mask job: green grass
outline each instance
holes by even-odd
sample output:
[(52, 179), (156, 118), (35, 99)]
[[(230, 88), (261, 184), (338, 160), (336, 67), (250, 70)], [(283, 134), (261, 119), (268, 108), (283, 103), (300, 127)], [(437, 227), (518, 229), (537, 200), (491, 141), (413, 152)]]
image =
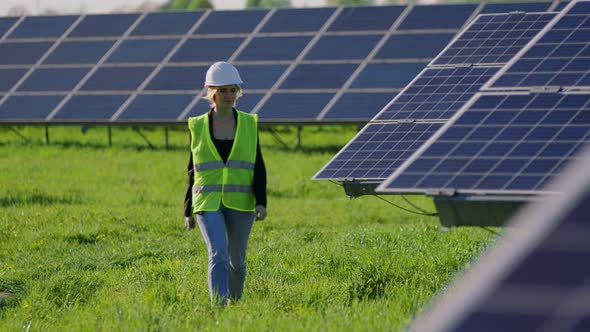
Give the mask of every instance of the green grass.
[[(402, 331), (436, 294), (444, 289), (455, 276), (469, 265), (495, 236), (484, 229), (459, 227), (442, 232), (437, 218), (419, 216), (402, 211), (372, 196), (349, 199), (340, 186), (326, 181), (309, 180), (357, 131), (352, 127), (304, 128), (302, 148), (294, 148), (295, 131), (285, 128), (280, 135), (292, 148), (283, 148), (268, 132), (261, 133), (261, 141), (268, 172), (269, 192), (268, 219), (255, 224), (249, 244), (248, 273), (243, 301), (224, 309), (212, 309), (208, 303), (206, 250), (199, 231), (184, 231), (182, 217), (188, 155), (187, 132), (182, 128), (172, 128), (169, 133), (169, 148), (165, 148), (162, 128), (142, 128), (142, 132), (156, 148), (151, 149), (139, 134), (128, 128), (113, 128), (113, 146), (109, 148), (106, 127), (92, 127), (84, 134), (77, 126), (50, 127), (50, 145), (44, 144), (44, 127), (18, 127), (19, 133), (27, 138), (27, 143), (6, 127), (0, 128), (0, 291), (13, 295), (0, 301), (0, 330), (111, 331), (195, 330), (292, 331)], [(435, 207), (427, 197), (409, 197), (424, 209), (432, 211)], [(397, 204), (408, 206), (399, 196), (386, 197)]]

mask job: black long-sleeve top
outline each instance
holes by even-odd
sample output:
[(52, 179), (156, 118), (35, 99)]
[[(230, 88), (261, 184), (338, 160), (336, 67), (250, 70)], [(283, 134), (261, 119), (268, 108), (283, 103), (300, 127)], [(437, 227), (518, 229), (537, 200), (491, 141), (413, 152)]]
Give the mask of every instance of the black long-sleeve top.
[[(267, 203), (266, 190), (267, 185), (266, 170), (260, 147), (261, 146), (258, 139), (253, 180), (253, 188), (256, 201), (256, 205), (262, 205), (266, 207)], [(191, 151), (190, 151), (190, 156), (187, 168), (188, 184), (184, 202), (184, 216), (188, 217), (192, 216), (192, 187), (194, 183), (194, 165)], [(226, 162), (231, 152), (234, 140), (222, 140), (216, 139), (213, 135), (213, 130), (210, 130), (211, 138), (220, 156), (224, 162)], [(213, 128), (213, 118), (212, 109), (209, 112), (209, 128)], [(237, 127), (237, 110), (233, 110), (234, 119)], [(189, 133), (189, 143), (190, 141), (190, 131)]]

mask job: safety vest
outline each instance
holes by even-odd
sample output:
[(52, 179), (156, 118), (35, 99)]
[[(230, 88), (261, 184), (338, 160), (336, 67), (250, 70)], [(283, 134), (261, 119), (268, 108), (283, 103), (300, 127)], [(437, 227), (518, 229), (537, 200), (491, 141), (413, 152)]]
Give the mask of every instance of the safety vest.
[(257, 116), (237, 111), (237, 125), (232, 149), (226, 163), (221, 158), (211, 138), (208, 113), (187, 119), (191, 136), (191, 148), (194, 166), (194, 184), (192, 190), (193, 213), (204, 211), (215, 211), (219, 209), (221, 203), (229, 208), (241, 211), (255, 211), (255, 197), (253, 193), (253, 178), (257, 147)]

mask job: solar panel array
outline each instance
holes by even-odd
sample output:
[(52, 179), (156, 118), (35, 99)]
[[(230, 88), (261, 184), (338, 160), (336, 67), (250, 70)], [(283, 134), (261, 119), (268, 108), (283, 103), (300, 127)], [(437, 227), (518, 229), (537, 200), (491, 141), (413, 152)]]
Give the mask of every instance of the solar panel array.
[[(556, 15), (552, 13), (509, 13), (507, 14), (484, 14), (479, 16), (444, 49), (431, 63), (386, 106), (381, 110), (361, 132), (315, 175), (313, 179), (328, 179), (340, 181), (360, 180), (365, 181), (384, 180), (406, 160), (448, 120), (472, 98), (480, 89), (502, 66), (534, 37)], [(377, 127), (390, 128), (390, 135), (386, 137), (387, 132), (379, 135), (368, 136), (369, 127)], [(410, 134), (401, 136), (397, 134), (395, 128), (408, 126), (405, 122), (413, 123)], [(404, 150), (387, 151), (387, 147), (394, 145), (393, 140), (399, 140)]]
[(366, 122), (388, 103), (394, 95), (410, 82), (478, 11), (491, 12), (499, 10), (546, 10), (557, 3), (541, 2), (499, 5), (458, 4), (454, 5), (354, 7), (223, 11), (204, 11), (68, 16), (0, 17), (0, 123), (23, 122), (51, 123), (66, 122), (184, 122), (188, 117), (203, 113), (208, 109), (208, 103), (202, 99), (202, 85), (207, 67), (215, 61), (226, 60), (235, 64), (243, 75), (245, 95), (238, 103), (238, 108), (258, 114), (262, 122)]
[(573, 87), (590, 88), (590, 20), (589, 16), (590, 10), (590, 4), (582, 2), (574, 7), (562, 18), (549, 27), (532, 43), (516, 57), (485, 87), (503, 89), (527, 89), (537, 87), (553, 87), (568, 88)]
[(590, 310), (588, 303), (590, 288), (590, 268), (588, 264), (590, 248), (586, 239), (590, 236), (588, 217), (590, 213), (590, 151), (586, 150), (577, 161), (566, 168), (567, 176), (552, 183), (550, 191), (564, 193), (530, 205), (510, 222), (511, 226), (496, 247), (487, 253), (434, 304), (427, 313), (418, 318), (410, 330), (423, 332), (468, 331), (590, 331)]
[[(476, 193), (495, 194), (537, 194), (545, 191), (544, 185), (562, 171), (562, 167), (576, 157), (577, 152), (590, 141), (590, 91), (579, 85), (565, 91), (546, 85), (528, 87), (528, 91), (523, 91), (521, 86), (502, 92), (481, 92), (477, 94), (403, 165), (398, 168), (376, 191), (381, 192), (406, 193), (444, 192), (472, 194)], [(576, 21), (590, 22), (590, 1), (579, 1), (569, 5), (540, 33), (518, 55), (526, 54), (537, 45), (545, 43), (547, 35), (554, 35), (556, 28), (559, 35), (569, 35), (590, 34), (590, 29), (578, 24), (570, 25), (565, 23)], [(576, 48), (587, 48), (590, 44), (590, 39), (576, 43)], [(505, 76), (521, 60), (509, 62)], [(533, 67), (523, 75), (532, 76), (538, 73)], [(551, 61), (555, 59), (551, 54), (540, 61)], [(577, 62), (579, 57), (569, 57), (568, 61)]]

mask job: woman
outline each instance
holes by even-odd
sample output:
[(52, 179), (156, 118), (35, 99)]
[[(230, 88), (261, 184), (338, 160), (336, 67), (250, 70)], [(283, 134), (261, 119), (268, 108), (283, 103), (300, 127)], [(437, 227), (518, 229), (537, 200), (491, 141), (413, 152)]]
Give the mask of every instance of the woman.
[(234, 108), (235, 102), (243, 94), (239, 84), (243, 83), (236, 68), (227, 62), (217, 62), (210, 67), (206, 75), (207, 98), (211, 105), (210, 111), (200, 116), (189, 118), (188, 123), (191, 136), (191, 152), (188, 167), (189, 184), (185, 198), (185, 224), (188, 230), (193, 229), (196, 220), (207, 247), (209, 257), (208, 280), (212, 306), (226, 306), (228, 299), (239, 300), (242, 295), (246, 272), (245, 258), (248, 239), (254, 219), (263, 220), (266, 216), (266, 171), (259, 144), (257, 126), (257, 116), (239, 111)]

